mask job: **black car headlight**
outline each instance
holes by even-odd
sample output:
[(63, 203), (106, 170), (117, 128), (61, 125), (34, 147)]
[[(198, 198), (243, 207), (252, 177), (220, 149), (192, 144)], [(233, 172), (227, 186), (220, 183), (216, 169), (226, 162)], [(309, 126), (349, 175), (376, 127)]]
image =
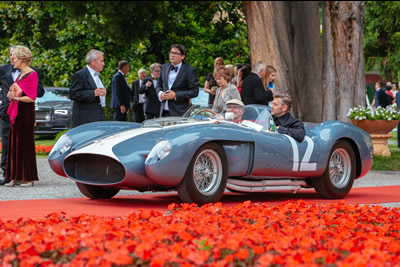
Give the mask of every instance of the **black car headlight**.
[(53, 147), (49, 155), (49, 158), (55, 158), (60, 156), (66, 152), (71, 148), (72, 144), (72, 140), (67, 134), (63, 134), (58, 140)]
[(172, 146), (170, 142), (168, 140), (164, 139), (160, 141), (153, 147), (153, 148), (149, 154), (145, 162), (147, 164), (151, 164), (156, 162), (165, 158), (170, 154), (172, 150)]

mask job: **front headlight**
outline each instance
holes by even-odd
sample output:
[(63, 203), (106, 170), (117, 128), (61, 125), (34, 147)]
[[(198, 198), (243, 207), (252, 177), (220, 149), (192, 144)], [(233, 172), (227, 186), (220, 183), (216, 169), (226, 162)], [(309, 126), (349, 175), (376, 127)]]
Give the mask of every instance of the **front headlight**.
[(163, 159), (168, 156), (171, 152), (172, 150), (172, 146), (170, 142), (168, 140), (164, 139), (160, 141), (153, 147), (153, 148), (149, 154), (145, 162), (147, 164), (152, 164), (158, 161)]
[(72, 140), (67, 134), (63, 134), (58, 140), (53, 147), (49, 155), (49, 158), (55, 158), (62, 155), (63, 154), (69, 150), (72, 145)]

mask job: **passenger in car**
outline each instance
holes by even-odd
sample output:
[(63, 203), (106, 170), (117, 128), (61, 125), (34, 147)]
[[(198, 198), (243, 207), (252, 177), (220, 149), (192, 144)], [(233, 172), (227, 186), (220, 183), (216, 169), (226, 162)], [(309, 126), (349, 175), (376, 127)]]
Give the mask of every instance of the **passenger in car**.
[(282, 134), (287, 134), (295, 139), (300, 142), (304, 140), (305, 134), (305, 129), (303, 123), (299, 120), (291, 115), (289, 112), (292, 102), (292, 98), (287, 94), (279, 93), (275, 93), (271, 108), (271, 112), (278, 132)]
[(242, 116), (244, 112), (245, 108), (245, 106), (241, 100), (237, 99), (231, 99), (226, 102), (226, 107), (225, 120), (231, 121), (236, 123), (240, 123), (242, 120)]

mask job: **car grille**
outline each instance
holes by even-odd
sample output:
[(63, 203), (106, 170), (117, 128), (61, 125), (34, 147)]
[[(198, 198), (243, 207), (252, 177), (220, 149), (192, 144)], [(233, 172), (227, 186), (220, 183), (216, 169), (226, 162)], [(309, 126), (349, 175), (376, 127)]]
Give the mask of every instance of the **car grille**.
[(67, 158), (64, 162), (64, 166), (66, 174), (70, 177), (78, 181), (88, 183), (101, 185), (105, 185), (114, 184), (122, 181), (125, 176), (125, 170), (121, 163), (112, 158), (106, 156), (89, 154), (77, 154)]
[(37, 111), (35, 112), (36, 120), (44, 120), (49, 121), (50, 119), (50, 112), (48, 111)]

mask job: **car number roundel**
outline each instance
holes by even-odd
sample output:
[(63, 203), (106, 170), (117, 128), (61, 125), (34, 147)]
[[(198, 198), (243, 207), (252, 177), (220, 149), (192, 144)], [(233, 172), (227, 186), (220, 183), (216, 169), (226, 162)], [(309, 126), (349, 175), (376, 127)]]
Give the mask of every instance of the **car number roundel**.
[(313, 140), (309, 137), (305, 135), (304, 141), (308, 142), (307, 143), (307, 147), (305, 152), (302, 158), (301, 162), (299, 161), (300, 155), (298, 145), (294, 138), (288, 135), (285, 134), (283, 135), (287, 137), (291, 144), (293, 153), (293, 166), (292, 171), (315, 171), (316, 169), (316, 163), (311, 163), (309, 162), (314, 149), (314, 144)]

